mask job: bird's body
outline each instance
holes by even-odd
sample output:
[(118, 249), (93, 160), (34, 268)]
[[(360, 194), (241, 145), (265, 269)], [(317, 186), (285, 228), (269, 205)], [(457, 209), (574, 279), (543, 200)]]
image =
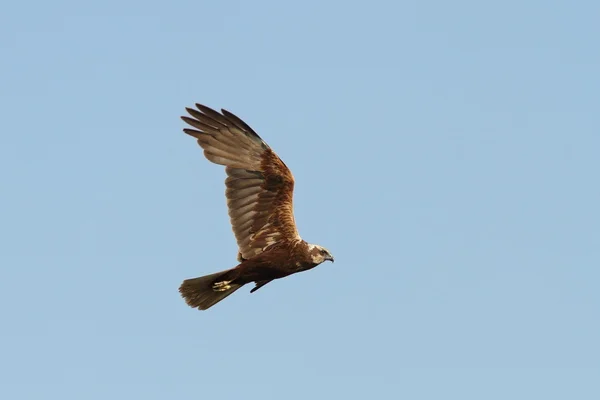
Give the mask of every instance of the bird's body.
[(219, 113), (205, 106), (197, 104), (198, 110), (187, 108), (193, 118), (182, 117), (184, 121), (197, 129), (183, 129), (186, 133), (196, 138), (208, 160), (226, 166), (226, 195), (230, 218), (239, 249), (237, 266), (228, 270), (184, 281), (179, 290), (189, 306), (205, 310), (220, 301), (247, 283), (256, 282), (253, 292), (273, 280), (313, 268), (326, 260), (333, 261), (333, 257), (325, 248), (305, 242), (298, 234), (294, 219), (292, 202), (293, 198), (294, 178), (285, 164), (255, 132), (239, 118), (225, 110)]

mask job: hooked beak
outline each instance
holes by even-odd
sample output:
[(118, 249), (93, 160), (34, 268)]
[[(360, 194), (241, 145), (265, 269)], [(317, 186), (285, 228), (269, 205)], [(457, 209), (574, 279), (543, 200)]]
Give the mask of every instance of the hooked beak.
[(325, 259), (332, 262), (333, 263), (334, 261), (334, 257), (331, 255), (330, 255)]

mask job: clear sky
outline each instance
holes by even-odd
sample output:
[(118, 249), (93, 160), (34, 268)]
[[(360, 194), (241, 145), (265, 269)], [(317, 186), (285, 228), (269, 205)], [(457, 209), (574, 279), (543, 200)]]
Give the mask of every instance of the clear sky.
[[(0, 107), (0, 247), (0, 399), (370, 399), (600, 399), (600, 26), (598, 1), (268, 1), (43, 1), (6, 3), (0, 15)], [(197, 102), (230, 110), (250, 124), (290, 167), (296, 177), (295, 210), (301, 236), (330, 249), (337, 261), (274, 283), (251, 295), (247, 286), (205, 313), (187, 307), (176, 290), (182, 280), (235, 266), (237, 250), (226, 212), (223, 169), (206, 161), (194, 140), (182, 133), (184, 108)]]

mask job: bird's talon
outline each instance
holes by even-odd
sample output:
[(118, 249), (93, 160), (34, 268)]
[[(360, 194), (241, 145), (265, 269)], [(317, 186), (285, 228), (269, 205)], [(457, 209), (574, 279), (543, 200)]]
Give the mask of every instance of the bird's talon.
[(217, 282), (213, 284), (212, 289), (215, 291), (225, 291), (230, 289), (231, 287), (230, 283), (232, 282), (230, 281), (220, 281), (222, 282)]

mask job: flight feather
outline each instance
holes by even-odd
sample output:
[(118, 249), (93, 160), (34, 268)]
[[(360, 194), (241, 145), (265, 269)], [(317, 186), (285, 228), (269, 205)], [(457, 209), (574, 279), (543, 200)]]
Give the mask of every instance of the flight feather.
[(195, 129), (183, 129), (186, 133), (196, 138), (199, 144), (203, 148), (205, 157), (211, 162), (225, 166), (227, 177), (225, 181), (228, 210), (232, 227), (239, 249), (238, 260), (242, 261), (256, 256), (273, 244), (284, 241), (297, 241), (301, 240), (296, 227), (293, 211), (293, 199), (294, 179), (292, 173), (285, 164), (259, 136), (242, 120), (230, 112), (223, 109), (221, 113), (200, 104), (196, 104), (197, 109), (186, 108), (191, 117), (185, 116), (181, 118)]

